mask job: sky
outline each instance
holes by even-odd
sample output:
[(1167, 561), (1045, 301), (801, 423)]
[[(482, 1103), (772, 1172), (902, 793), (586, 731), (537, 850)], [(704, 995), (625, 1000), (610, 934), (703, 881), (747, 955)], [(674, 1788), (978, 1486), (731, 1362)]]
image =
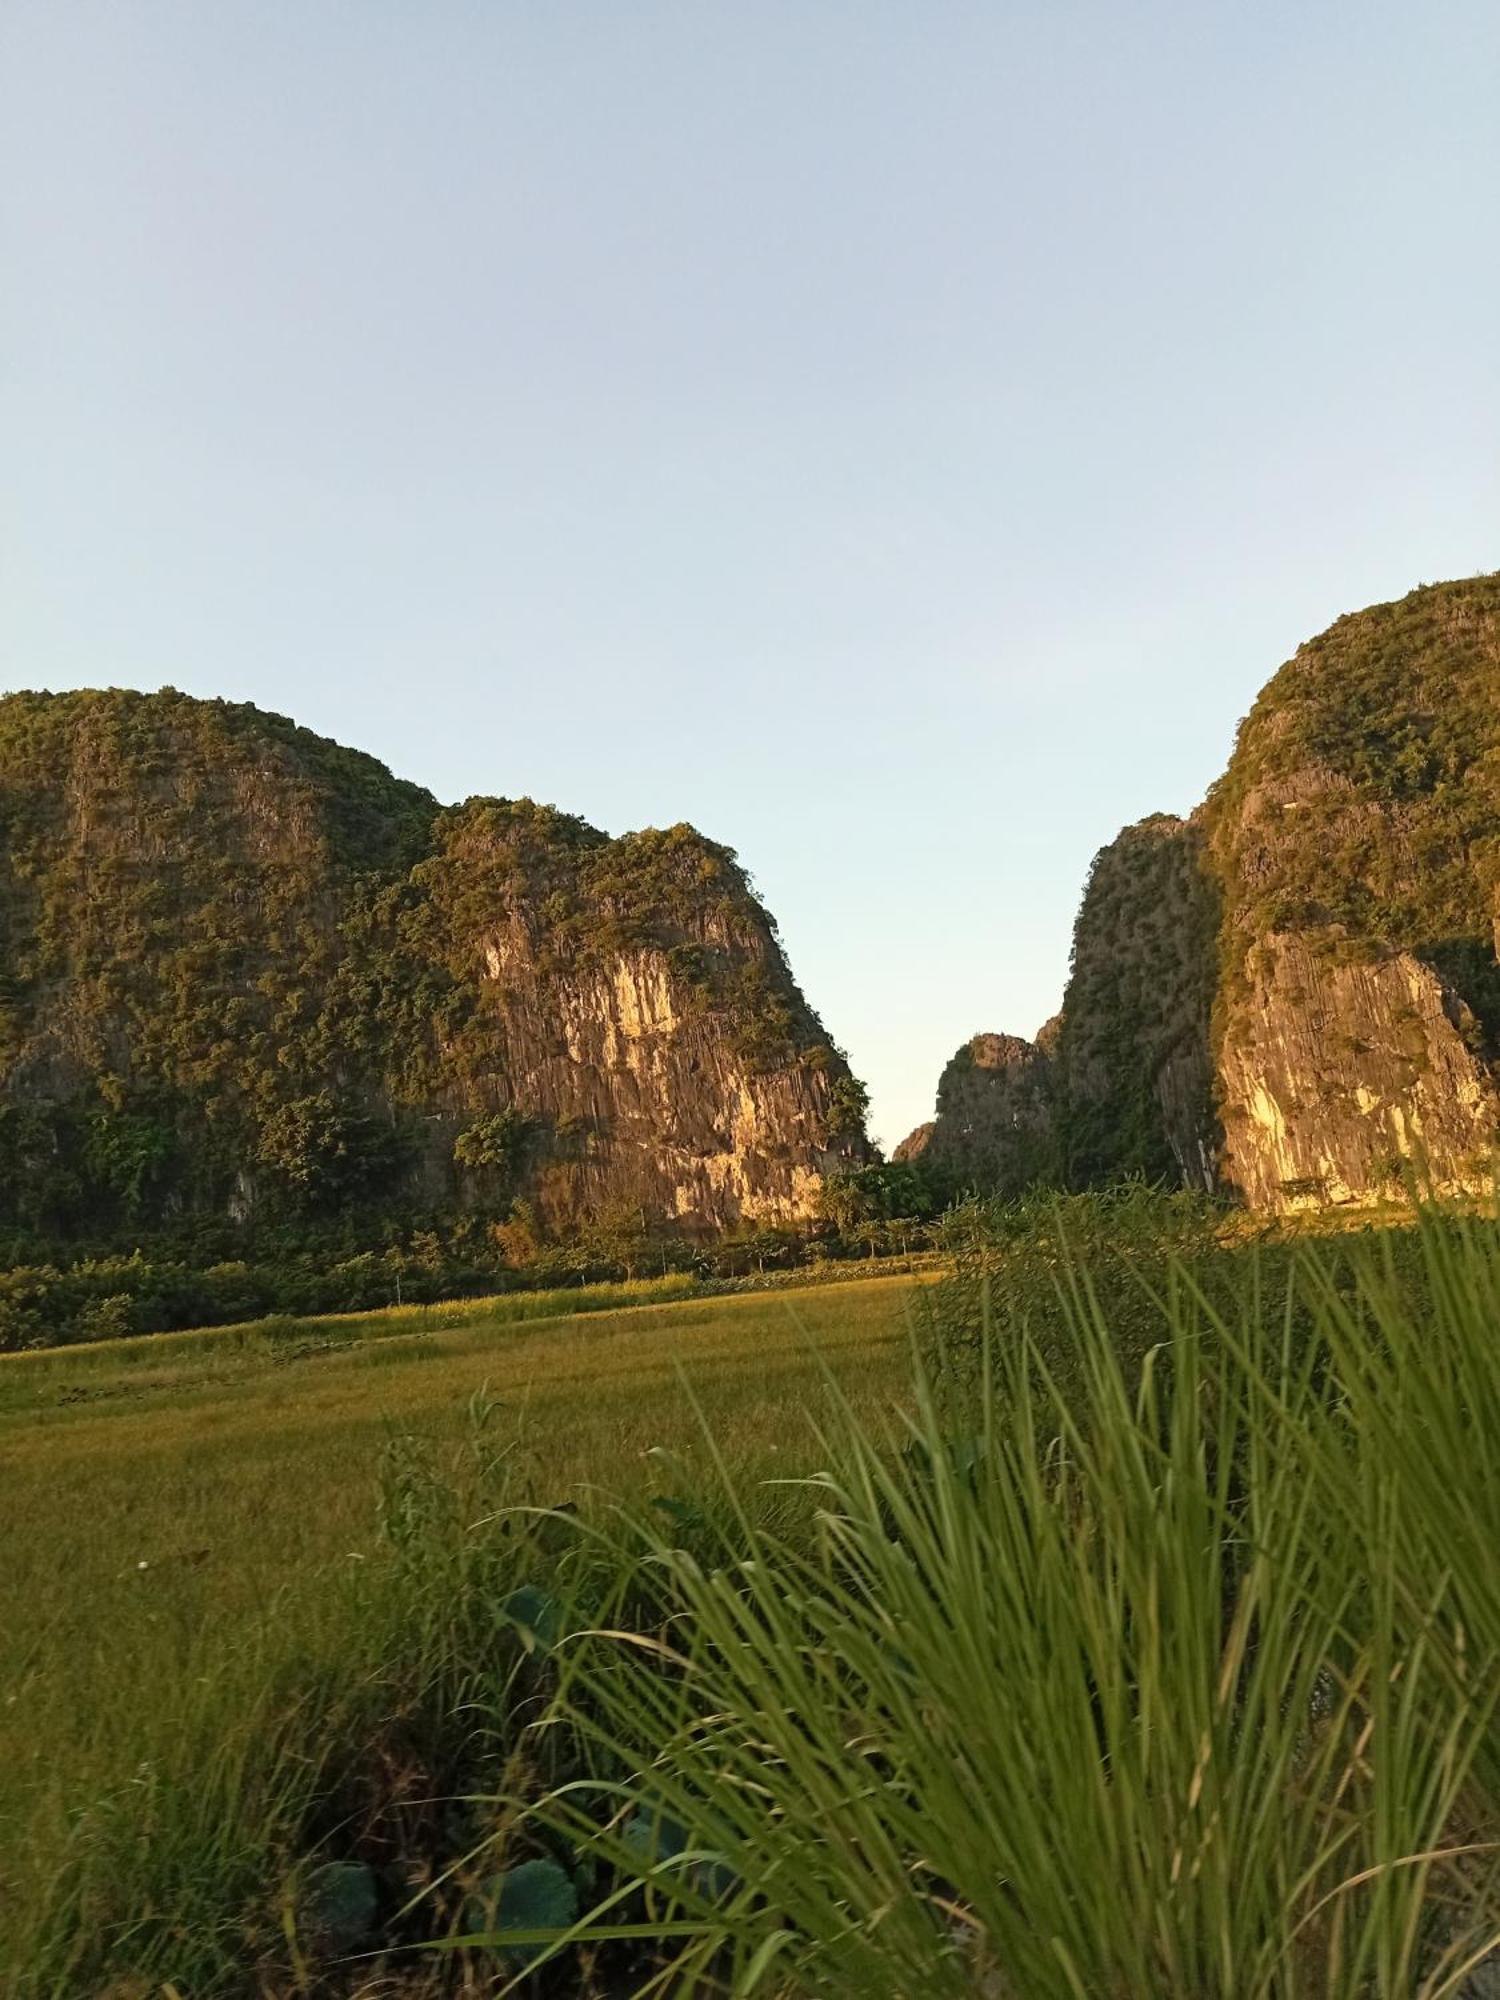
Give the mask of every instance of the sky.
[(930, 1113), (941, 1065), (975, 1031), (1033, 1032), (1060, 1004), (1079, 893), (1095, 850), (1147, 812), (1189, 810), (1226, 761), (1236, 724), (1276, 665), (1343, 611), (1500, 563), (1500, 11), (1493, 0), (1232, 0), (742, 0), (357, 0), (8, 0), (0, 20), (0, 687), (165, 686), (253, 701), (371, 753), (444, 798), (534, 795), (615, 831), (687, 819), (736, 849), (779, 923), (796, 977), (872, 1092), (872, 1131), (889, 1146)]

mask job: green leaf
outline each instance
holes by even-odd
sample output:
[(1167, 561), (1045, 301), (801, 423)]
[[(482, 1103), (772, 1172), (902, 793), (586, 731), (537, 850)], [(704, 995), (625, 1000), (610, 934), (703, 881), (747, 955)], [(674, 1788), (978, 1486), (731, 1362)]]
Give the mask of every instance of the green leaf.
[(562, 1612), (559, 1602), (538, 1586), (524, 1585), (507, 1595), (500, 1607), (500, 1618), (517, 1628), (527, 1652), (547, 1653), (553, 1649), (561, 1636)]
[[(530, 1965), (546, 1955), (546, 1945), (577, 1923), (580, 1899), (573, 1878), (554, 1861), (538, 1858), (501, 1872), (482, 1884), (465, 1909), (465, 1921), (472, 1931), (502, 1950), (502, 1955), (515, 1965)], [(508, 1946), (505, 1941), (512, 1933), (517, 1935)]]
[(379, 1900), (377, 1879), (372, 1868), (358, 1862), (339, 1860), (322, 1865), (309, 1877), (301, 1898), (301, 1927), (318, 1949), (330, 1953), (349, 1952), (368, 1941), (376, 1928)]

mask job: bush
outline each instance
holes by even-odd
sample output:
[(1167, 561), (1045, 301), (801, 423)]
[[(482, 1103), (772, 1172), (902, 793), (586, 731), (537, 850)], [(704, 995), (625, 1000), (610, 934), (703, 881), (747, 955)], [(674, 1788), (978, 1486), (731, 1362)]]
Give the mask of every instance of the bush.
[(1139, 1360), (1159, 1331), (1161, 1293), (1170, 1261), (1191, 1268), (1200, 1282), (1217, 1282), (1233, 1291), (1243, 1271), (1237, 1251), (1220, 1241), (1228, 1213), (1206, 1196), (1187, 1190), (1167, 1191), (1137, 1180), (1110, 1189), (1073, 1195), (1039, 1192), (1014, 1201), (971, 1199), (957, 1204), (941, 1221), (937, 1243), (953, 1260), (953, 1271), (929, 1303), (929, 1365), (937, 1372), (971, 1369), (987, 1329), (997, 1329), (1004, 1338), (1026, 1337), (1060, 1377), (1077, 1366), (1076, 1317), (1079, 1295), (1090, 1297), (1107, 1313), (1120, 1356)]

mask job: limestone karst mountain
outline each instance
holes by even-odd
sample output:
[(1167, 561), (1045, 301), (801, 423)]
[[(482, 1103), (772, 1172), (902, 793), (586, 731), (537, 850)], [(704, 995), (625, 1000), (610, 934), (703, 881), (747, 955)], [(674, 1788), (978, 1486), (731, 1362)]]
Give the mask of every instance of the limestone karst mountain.
[(1224, 1178), (1253, 1205), (1272, 1208), (1293, 1200), (1351, 1200), (1381, 1193), (1410, 1158), (1444, 1186), (1488, 1180), (1500, 1121), (1500, 976), (1495, 927), (1500, 910), (1500, 575), (1416, 590), (1404, 599), (1344, 618), (1300, 651), (1271, 681), (1242, 727), (1228, 771), (1203, 808), (1206, 869), (1223, 899), (1217, 953), (1213, 1050)]
[[(505, 1208), (521, 1197), (555, 1230), (610, 1211), (699, 1228), (807, 1217), (827, 1169), (865, 1160), (862, 1093), (793, 982), (770, 921), (731, 854), (686, 826), (610, 839), (580, 820), (525, 800), (479, 799), (450, 810), (366, 758), (246, 706), (116, 691), (0, 701), (0, 1225), (34, 1238), (120, 1239), (197, 1220)], [(1258, 1209), (1376, 1198), (1412, 1163), (1446, 1187), (1489, 1180), (1500, 1123), (1500, 576), (1427, 587), (1338, 621), (1275, 674), (1242, 727), (1227, 772), (1187, 820), (1158, 815), (1124, 831), (1095, 860), (1079, 914), (1064, 1011), (1036, 1040), (976, 1035), (944, 1070), (935, 1118), (897, 1151), (977, 1183), (1099, 1185), (1131, 1172), (1230, 1191)]]
[(940, 1076), (935, 1119), (919, 1128), (893, 1150), (897, 1162), (918, 1160), (959, 1180), (967, 1176), (988, 1187), (1014, 1192), (1034, 1181), (1054, 1178), (1057, 1169), (1051, 1061), (1041, 1046), (1013, 1035), (979, 1033), (957, 1051)]
[(771, 921), (732, 855), (685, 825), (611, 839), (578, 819), (525, 800), (475, 799), (450, 811), (376, 762), (250, 707), (166, 692), (14, 695), (0, 703), (0, 1223), (44, 1237), (131, 1231), (193, 1219), (506, 1204), (521, 1196), (554, 1228), (609, 1210), (701, 1228), (806, 1215), (825, 1167), (865, 1158), (863, 1094), (791, 978)]
[(1219, 909), (1217, 888), (1205, 865), (1203, 833), (1197, 822), (1161, 814), (1124, 830), (1094, 861), (1075, 923), (1072, 965), (1057, 1037), (1053, 1098), (1060, 1156), (1069, 1186), (1097, 1186), (1134, 1174), (1209, 1189), (1217, 1179), (1219, 1142), (1214, 1110), (1210, 1036)]
[(1377, 1199), (1411, 1166), (1440, 1188), (1489, 1183), (1500, 1126), (1500, 575), (1431, 586), (1344, 618), (1302, 648), (1270, 681), (1242, 726), (1227, 771), (1187, 821), (1159, 815), (1128, 829), (1098, 855), (1085, 892), (1048, 1088), (1053, 1138), (1064, 1183), (1090, 1187), (1132, 1172), (1230, 1192), (1258, 1210)]

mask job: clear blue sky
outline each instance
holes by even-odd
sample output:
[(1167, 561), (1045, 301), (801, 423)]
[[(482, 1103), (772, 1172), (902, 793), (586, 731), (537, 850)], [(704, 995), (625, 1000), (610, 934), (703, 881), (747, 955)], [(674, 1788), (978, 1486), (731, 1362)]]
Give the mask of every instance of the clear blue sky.
[(687, 818), (738, 849), (780, 921), (797, 976), (873, 1091), (875, 1130), (888, 1144), (927, 1114), (942, 1061), (976, 1029), (1034, 1030), (1059, 1002), (1079, 888), (1095, 848), (1146, 811), (1190, 808), (1223, 763), (1237, 720), (1277, 663), (1344, 609), (1500, 561), (1500, 6), (1472, 4), (873, 0), (474, 0), (8, 0), (0, 30), (0, 673), (4, 686), (163, 685), (254, 700), (377, 755), (442, 796), (534, 794), (615, 830)]

